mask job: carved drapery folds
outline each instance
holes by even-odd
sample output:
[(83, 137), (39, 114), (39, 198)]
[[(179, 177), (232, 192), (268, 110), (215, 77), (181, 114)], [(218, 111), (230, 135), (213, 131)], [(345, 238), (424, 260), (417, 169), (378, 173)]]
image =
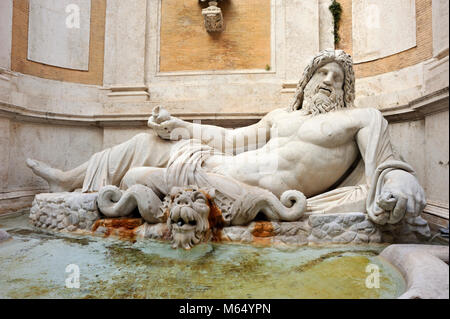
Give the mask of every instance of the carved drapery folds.
[(224, 23), (222, 11), (218, 6), (218, 2), (222, 1), (220, 0), (214, 1), (200, 0), (201, 3), (206, 2), (208, 2), (209, 7), (202, 9), (202, 14), (204, 18), (204, 22), (206, 30), (209, 32), (222, 32), (224, 29)]

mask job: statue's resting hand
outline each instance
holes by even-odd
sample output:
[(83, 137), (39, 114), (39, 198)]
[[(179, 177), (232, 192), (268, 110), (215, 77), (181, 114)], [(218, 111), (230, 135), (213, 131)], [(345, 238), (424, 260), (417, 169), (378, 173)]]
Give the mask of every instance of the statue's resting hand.
[(382, 210), (377, 214), (376, 218), (379, 218), (388, 223), (393, 224), (397, 223), (404, 218), (411, 218), (419, 216), (426, 204), (425, 195), (424, 191), (415, 176), (403, 170), (393, 170), (385, 175), (384, 184), (379, 195), (376, 199), (377, 204)]
[(151, 128), (163, 139), (176, 141), (182, 138), (189, 138), (189, 132), (187, 131), (186, 124), (183, 120), (170, 116), (168, 111), (161, 107), (158, 106), (153, 109), (152, 115), (148, 121), (147, 126)]

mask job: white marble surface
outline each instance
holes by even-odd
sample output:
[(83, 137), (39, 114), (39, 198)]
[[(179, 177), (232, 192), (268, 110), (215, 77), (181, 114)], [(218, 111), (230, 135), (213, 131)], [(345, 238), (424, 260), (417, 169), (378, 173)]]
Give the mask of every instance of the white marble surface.
[(353, 54), (355, 63), (359, 63), (374, 60), (406, 50), (416, 45), (416, 25), (415, 0), (361, 0), (352, 2), (352, 22)]
[(425, 119), (425, 138), (427, 142), (425, 147), (426, 161), (425, 175), (426, 177), (426, 188), (428, 192), (430, 200), (440, 203), (447, 203), (447, 208), (449, 201), (449, 111), (433, 114)]
[[(90, 19), (91, 0), (30, 0), (29, 13), (28, 59), (33, 61), (55, 66), (72, 69), (87, 71), (89, 66)], [(70, 5), (76, 5), (79, 9), (79, 28), (75, 27), (68, 27), (66, 20), (72, 21), (69, 16), (76, 11), (66, 12), (66, 8)]]
[(397, 267), (405, 278), (407, 286), (407, 291), (398, 299), (449, 299), (449, 268), (448, 264), (449, 258), (449, 251), (448, 246), (422, 245), (392, 245), (384, 249), (380, 255)]
[(319, 50), (319, 5), (318, 0), (311, 0), (307, 1), (301, 0), (286, 0), (285, 9), (285, 23), (286, 59), (290, 65), (286, 70), (286, 79), (291, 80), (297, 80), (301, 75), (311, 56), (316, 55)]
[(109, 0), (106, 11), (105, 42), (105, 61), (104, 84), (109, 86), (130, 85), (144, 85), (145, 63), (145, 42), (147, 18), (147, 0)]
[(329, 11), (329, 7), (332, 3), (332, 0), (319, 0), (319, 35), (320, 33), (319, 44), (320, 50), (328, 49), (334, 47), (334, 23), (333, 17), (330, 10)]
[(11, 48), (12, 26), (12, 6), (13, 0), (2, 0), (0, 3), (0, 44), (1, 42), (0, 49), (0, 68), (10, 69), (11, 59)]
[(433, 55), (435, 56), (449, 49), (449, 4), (448, 0), (432, 0), (433, 9), (432, 7), (433, 31)]

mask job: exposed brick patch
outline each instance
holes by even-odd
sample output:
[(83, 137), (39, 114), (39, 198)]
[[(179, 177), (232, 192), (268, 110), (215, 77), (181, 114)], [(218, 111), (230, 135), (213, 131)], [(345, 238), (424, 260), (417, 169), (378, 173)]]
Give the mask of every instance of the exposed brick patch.
[(164, 72), (173, 71), (251, 69), (263, 69), (270, 64), (271, 32), (271, 7), (270, 0), (253, 0), (223, 1), (219, 6), (222, 10), (225, 23), (225, 30), (220, 33), (208, 33), (205, 28), (201, 11), (202, 7), (195, 1), (163, 0), (161, 14), (160, 50), (160, 71)]

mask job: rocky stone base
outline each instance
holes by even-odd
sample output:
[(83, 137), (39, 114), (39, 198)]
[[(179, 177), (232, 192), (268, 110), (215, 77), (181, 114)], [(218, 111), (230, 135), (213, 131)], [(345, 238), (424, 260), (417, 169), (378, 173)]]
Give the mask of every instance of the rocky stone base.
[[(215, 233), (214, 240), (268, 245), (287, 244), (302, 245), (312, 243), (358, 244), (369, 243), (375, 243), (418, 242), (431, 235), (427, 223), (419, 217), (393, 225), (379, 226), (370, 221), (367, 214), (360, 212), (352, 213), (308, 215), (298, 222), (281, 222), (255, 221), (246, 226), (235, 226), (222, 228)], [(138, 218), (129, 218), (107, 219), (98, 211), (96, 203), (97, 193), (88, 194), (76, 193), (57, 193), (36, 195), (30, 214), (31, 221), (35, 226), (60, 231), (81, 232), (108, 237), (113, 236), (128, 240), (143, 239), (170, 240), (170, 233), (165, 223), (157, 224), (149, 224)]]
[(9, 232), (3, 231), (5, 230), (0, 229), (0, 243), (4, 241), (6, 241), (12, 238), (11, 237), (8, 233)]
[(375, 224), (369, 220), (368, 215), (363, 213), (350, 213), (346, 214), (335, 214), (313, 215), (309, 216), (309, 221), (312, 228), (308, 241), (313, 242), (353, 243), (380, 243), (382, 240), (382, 234), (379, 228), (377, 228)]
[(73, 192), (75, 193), (48, 193), (36, 195), (30, 211), (30, 219), (32, 224), (38, 227), (62, 231), (67, 231), (71, 232), (79, 230), (86, 230), (90, 231), (96, 220), (100, 219), (100, 214), (97, 209), (96, 201), (97, 197), (97, 193), (88, 194)]

